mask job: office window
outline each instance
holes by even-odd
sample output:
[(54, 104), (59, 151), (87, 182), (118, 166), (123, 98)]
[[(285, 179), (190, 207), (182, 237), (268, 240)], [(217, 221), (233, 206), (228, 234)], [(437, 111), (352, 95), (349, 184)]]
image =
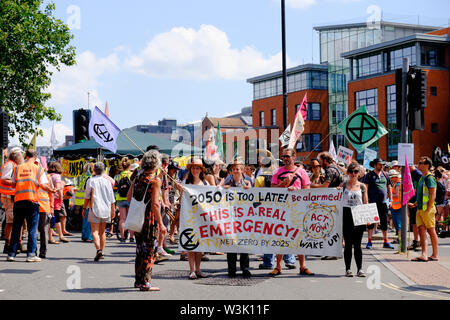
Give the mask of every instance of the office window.
[(259, 111), (260, 119), (260, 125), (261, 127), (264, 126), (264, 113), (262, 110), (260, 113)]
[(313, 133), (309, 133), (311, 134), (303, 134), (301, 139), (303, 139), (297, 145), (297, 151), (301, 152), (316, 151), (322, 151), (321, 146), (321, 134)]
[(355, 95), (356, 109), (357, 109), (362, 106), (365, 105), (368, 113), (375, 117), (378, 117), (377, 93), (377, 89), (375, 88), (376, 89), (372, 89), (356, 92)]
[(392, 71), (398, 68), (402, 68), (403, 62), (403, 58), (409, 58), (409, 64), (413, 66), (417, 65), (416, 64), (416, 51), (415, 46), (411, 46), (407, 47), (401, 48), (398, 49), (389, 51), (389, 55), (387, 57), (386, 55), (387, 61), (387, 70), (385, 71)]
[(438, 133), (438, 124), (436, 123), (431, 123), (431, 132), (434, 133)]
[(428, 46), (422, 45), (421, 48), (421, 61), (422, 65), (431, 66), (443, 66), (445, 61), (444, 57), (445, 51), (444, 47)]
[(438, 87), (432, 86), (430, 88), (430, 95), (433, 96), (437, 96), (437, 88)]
[(307, 103), (307, 119), (305, 120), (321, 120), (321, 107), (320, 103)]
[(272, 109), (271, 112), (271, 125), (274, 126), (276, 125), (276, 109)]

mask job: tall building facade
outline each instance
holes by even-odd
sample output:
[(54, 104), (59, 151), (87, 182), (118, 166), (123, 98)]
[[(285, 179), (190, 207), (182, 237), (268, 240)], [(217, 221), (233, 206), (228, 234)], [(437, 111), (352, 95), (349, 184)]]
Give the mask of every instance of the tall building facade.
[[(417, 25), (404, 24), (381, 21), (376, 25), (367, 25), (367, 23), (360, 23), (324, 26), (315, 27), (314, 29), (319, 32), (320, 44), (320, 60), (321, 64), (328, 63), (328, 106), (330, 137), (333, 141), (335, 146), (346, 145), (344, 137), (337, 127), (340, 122), (345, 119), (349, 112), (348, 84), (350, 80), (350, 73), (351, 71), (350, 60), (342, 57), (343, 53), (360, 49), (401, 38), (418, 33), (424, 33), (436, 30), (439, 28)], [(383, 65), (383, 57), (376, 57), (369, 61), (369, 68), (374, 68)], [(374, 97), (372, 92), (367, 92), (369, 103)]]

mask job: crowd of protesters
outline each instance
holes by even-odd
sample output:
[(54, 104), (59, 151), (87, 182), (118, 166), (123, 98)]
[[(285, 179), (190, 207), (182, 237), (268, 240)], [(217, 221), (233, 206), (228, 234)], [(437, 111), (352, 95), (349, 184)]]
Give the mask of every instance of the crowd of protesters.
[[(61, 164), (56, 161), (50, 162), (46, 170), (40, 163), (34, 150), (28, 150), (24, 153), (19, 147), (11, 149), (7, 160), (1, 168), (0, 190), (4, 219), (3, 235), (5, 242), (3, 253), (7, 254), (7, 261), (14, 261), (18, 253), (27, 253), (27, 262), (38, 262), (47, 257), (48, 244), (68, 243), (74, 235), (68, 231), (67, 225), (70, 220), (71, 230), (81, 231), (81, 239), (95, 246), (94, 262), (105, 259), (106, 239), (116, 232), (121, 243), (128, 241), (136, 244), (135, 273), (135, 287), (143, 291), (159, 291), (151, 283), (152, 270), (155, 264), (171, 258), (175, 252), (168, 247), (168, 243), (176, 245), (180, 216), (180, 203), (184, 186), (191, 184), (226, 188), (235, 187), (246, 189), (257, 187), (285, 188), (289, 191), (312, 188), (338, 188), (343, 190), (343, 236), (345, 276), (352, 277), (351, 264), (353, 255), (357, 268), (356, 276), (364, 277), (361, 244), (364, 232), (368, 231), (367, 250), (372, 249), (373, 234), (381, 230), (383, 237), (383, 248), (394, 249), (393, 244), (401, 244), (401, 214), (402, 171), (397, 161), (386, 162), (381, 159), (373, 159), (370, 164), (373, 170), (368, 170), (355, 161), (348, 164), (335, 161), (329, 152), (323, 152), (307, 163), (297, 162), (295, 149), (283, 149), (280, 160), (275, 159), (267, 152), (259, 152), (257, 165), (247, 165), (237, 157), (228, 165), (220, 161), (209, 162), (195, 157), (191, 158), (185, 169), (181, 167), (167, 155), (160, 154), (158, 147), (150, 145), (140, 160), (123, 157), (117, 166), (110, 167), (107, 173), (103, 162), (87, 163), (77, 183), (62, 176)], [(416, 194), (408, 203), (409, 221), (415, 238), (407, 249), (421, 251), (421, 255), (411, 261), (424, 262), (438, 260), (438, 244), (437, 225), (448, 231), (450, 199), (450, 172), (442, 167), (435, 168), (430, 158), (422, 156), (417, 165), (409, 166)], [(352, 206), (376, 202), (380, 224), (370, 224), (366, 226), (354, 226), (351, 213)], [(258, 269), (273, 269), (269, 274), (274, 277), (281, 274), (283, 259), (288, 269), (296, 269), (296, 255), (283, 255), (265, 254), (257, 259), (262, 262)], [(188, 261), (188, 278), (192, 280), (208, 276), (200, 269), (202, 261), (209, 261), (207, 254), (220, 254), (224, 253), (180, 252), (180, 260)], [(140, 233), (125, 229), (124, 225), (132, 201), (144, 202), (145, 208), (145, 219)], [(249, 253), (239, 253), (239, 269), (245, 277), (251, 277)], [(226, 253), (228, 277), (236, 277), (237, 253)], [(306, 267), (305, 255), (298, 255), (299, 275), (310, 276), (315, 274)], [(394, 229), (399, 237), (391, 244), (386, 233)], [(431, 239), (432, 251), (429, 256), (427, 233)], [(39, 255), (37, 248), (38, 234), (40, 242)], [(21, 243), (27, 237), (27, 248)], [(323, 261), (338, 257), (323, 257)]]

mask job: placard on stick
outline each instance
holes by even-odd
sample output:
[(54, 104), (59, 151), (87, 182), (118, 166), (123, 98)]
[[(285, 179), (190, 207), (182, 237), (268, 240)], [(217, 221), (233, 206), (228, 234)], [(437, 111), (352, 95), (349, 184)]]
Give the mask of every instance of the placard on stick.
[(352, 214), (354, 225), (355, 226), (364, 225), (375, 223), (379, 223), (380, 221), (377, 209), (377, 207), (376, 203), (369, 203), (371, 204), (367, 204), (351, 207)]

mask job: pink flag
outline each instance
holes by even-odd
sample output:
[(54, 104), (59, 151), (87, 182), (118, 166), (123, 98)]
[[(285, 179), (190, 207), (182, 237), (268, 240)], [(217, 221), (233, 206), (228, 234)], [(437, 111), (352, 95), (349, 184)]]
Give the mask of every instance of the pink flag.
[(106, 100), (105, 111), (106, 112), (104, 112), (107, 117), (109, 118), (109, 112), (108, 103)]
[(304, 131), (304, 127), (307, 111), (307, 96), (306, 93), (299, 108), (295, 116), (294, 122), (290, 136), (290, 138), (288, 148), (292, 148), (295, 149), (297, 141), (303, 132)]
[(407, 157), (405, 154), (405, 170), (404, 174), (402, 190), (403, 190), (402, 205), (405, 206), (409, 200), (410, 199), (415, 196), (415, 192), (409, 167), (407, 159)]

